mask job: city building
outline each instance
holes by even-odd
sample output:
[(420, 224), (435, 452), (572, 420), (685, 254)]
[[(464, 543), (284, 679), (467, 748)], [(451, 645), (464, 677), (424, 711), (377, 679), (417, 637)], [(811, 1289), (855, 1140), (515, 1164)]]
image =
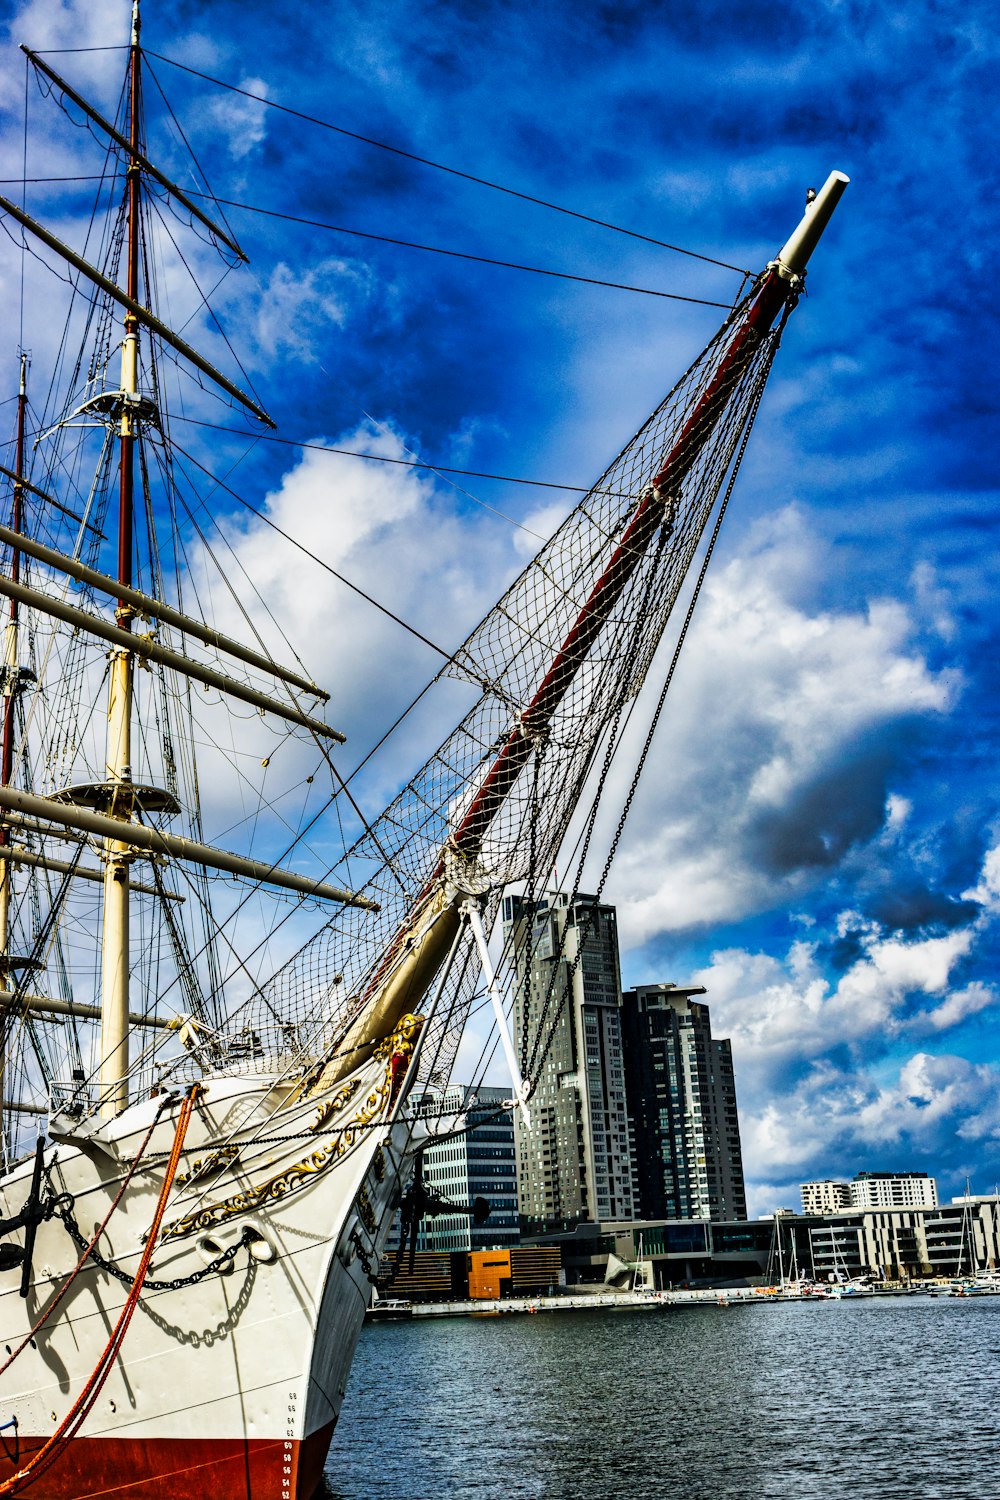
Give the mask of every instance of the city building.
[(380, 1273), (381, 1296), (385, 1299), (431, 1303), (541, 1295), (556, 1291), (565, 1281), (559, 1248), (555, 1247), (510, 1247), (500, 1249), (442, 1252), (419, 1250), (400, 1257), (388, 1253), (382, 1257)]
[(896, 1174), (885, 1172), (862, 1172), (855, 1175), (850, 1185), (851, 1206), (857, 1208), (934, 1207), (938, 1204), (937, 1182), (925, 1172), (909, 1172)]
[(429, 1189), (452, 1202), (471, 1208), (477, 1196), (486, 1199), (490, 1206), (489, 1216), (480, 1226), (474, 1223), (471, 1213), (444, 1214), (422, 1219), (418, 1228), (417, 1248), (423, 1251), (447, 1252), (517, 1246), (519, 1237), (514, 1132), (510, 1111), (501, 1108), (510, 1098), (510, 1091), (497, 1088), (453, 1086), (443, 1095), (427, 1091), (418, 1107), (418, 1113), (433, 1122), (432, 1130), (446, 1138), (425, 1147), (423, 1154), (423, 1174)]
[(647, 1220), (676, 1219), (746, 1220), (747, 1208), (730, 1041), (712, 1038), (709, 1007), (692, 997), (705, 994), (704, 987), (684, 988), (670, 984), (641, 985), (623, 993), (621, 1017), (627, 1102), (633, 1133), (633, 1175), (636, 1216)]
[(535, 1228), (589, 1220), (628, 1220), (633, 1217), (632, 1166), (622, 1052), (620, 971), (615, 909), (585, 895), (551, 894), (531, 904), (516, 896), (504, 898), (504, 940), (511, 945), (516, 968), (515, 1035), (527, 1038), (531, 1048), (540, 1037), (543, 1053), (532, 1098), (530, 1131), (515, 1115), (518, 1190), (522, 1225)]
[(467, 1258), (468, 1297), (472, 1300), (555, 1292), (565, 1281), (558, 1249), (554, 1247), (515, 1247), (470, 1253)]
[(884, 1172), (860, 1172), (850, 1182), (830, 1178), (801, 1184), (803, 1212), (808, 1215), (819, 1215), (854, 1209), (936, 1207), (939, 1201), (935, 1179), (923, 1172), (892, 1173)]
[(782, 1213), (768, 1220), (719, 1222), (702, 1219), (650, 1222), (581, 1224), (531, 1238), (532, 1245), (559, 1245), (568, 1285), (604, 1282), (610, 1255), (629, 1265), (639, 1259), (651, 1269), (649, 1278), (656, 1289), (689, 1285), (776, 1284), (779, 1263), (786, 1276), (804, 1276), (827, 1282), (860, 1277), (906, 1283), (942, 1277), (951, 1278), (1000, 1269), (1000, 1199), (995, 1194), (948, 1206), (838, 1211), (825, 1217)]
[(823, 1179), (800, 1184), (803, 1213), (807, 1215), (822, 1215), (848, 1209), (852, 1206), (850, 1183), (845, 1181), (832, 1179)]

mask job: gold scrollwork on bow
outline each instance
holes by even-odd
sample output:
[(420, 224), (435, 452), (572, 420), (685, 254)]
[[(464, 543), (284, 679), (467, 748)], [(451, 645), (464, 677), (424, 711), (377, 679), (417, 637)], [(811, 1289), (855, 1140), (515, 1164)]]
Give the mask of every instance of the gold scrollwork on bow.
[(362, 1224), (369, 1234), (374, 1234), (376, 1225), (376, 1218), (367, 1189), (363, 1185), (358, 1195), (357, 1203), (358, 1215)]
[(201, 1180), (234, 1165), (239, 1160), (240, 1148), (235, 1144), (231, 1143), (221, 1147), (204, 1158), (199, 1158), (192, 1162), (188, 1172), (176, 1174), (175, 1183), (181, 1187), (188, 1182)]
[(309, 1129), (313, 1132), (318, 1131), (330, 1116), (337, 1113), (345, 1107), (359, 1086), (359, 1079), (348, 1079), (337, 1090), (331, 1098), (318, 1106), (315, 1118)]
[[(392, 1064), (395, 1057), (410, 1059), (423, 1021), (421, 1017), (407, 1015), (402, 1017), (391, 1035), (380, 1043), (373, 1056), (386, 1063), (383, 1076), (351, 1117), (328, 1143), (260, 1185), (252, 1186), (217, 1203), (208, 1205), (191, 1214), (172, 1221), (161, 1232), (161, 1241), (194, 1232), (204, 1232), (234, 1217), (280, 1201), (327, 1169), (354, 1146), (359, 1137), (391, 1104), (398, 1075)], [(347, 1080), (351, 1085), (347, 1099), (359, 1085), (359, 1080)]]

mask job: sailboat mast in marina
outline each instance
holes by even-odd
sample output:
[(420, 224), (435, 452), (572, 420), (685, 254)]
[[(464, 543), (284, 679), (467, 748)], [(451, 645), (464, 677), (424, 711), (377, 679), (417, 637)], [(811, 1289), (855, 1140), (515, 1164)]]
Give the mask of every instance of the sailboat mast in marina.
[[(246, 256), (210, 200), (193, 201), (148, 155), (143, 112), (144, 57), (135, 7), (120, 114), (109, 121), (36, 52), (26, 54), (50, 96), (84, 117), (108, 151), (100, 202), (108, 213), (80, 251), (8, 197), (0, 200), (6, 227), (71, 276), (75, 358), (64, 335), (45, 410), (33, 412), (24, 358), (1, 544), (0, 592), (8, 601), (0, 819), (0, 940), (3, 956), (3, 1175), (0, 1179), (0, 1494), (66, 1500), (123, 1490), (139, 1499), (310, 1500), (317, 1490), (390, 1225), (435, 1123), (422, 1101), (447, 1083), (469, 1011), (488, 994), (524, 1120), (551, 1038), (551, 1006), (531, 1034), (507, 1035), (515, 967), (487, 947), (504, 893), (538, 898), (574, 818), (594, 819), (610, 762), (721, 496), (730, 491), (786, 320), (800, 298), (807, 263), (847, 182), (833, 172), (784, 246), (732, 309), (714, 339), (445, 665), (426, 701), (450, 704), (439, 745), (374, 819), (347, 795), (335, 762), (343, 733), (325, 720), (326, 695), (246, 610), (245, 639), (199, 614), (233, 592), (208, 540), (214, 479), (173, 440), (170, 405), (225, 401), (230, 420), (270, 426), (262, 400), (201, 352), (213, 326), (204, 315), (182, 336), (157, 310), (162, 204), (235, 267)], [(348, 836), (329, 864), (301, 869), (314, 811), (290, 828), (260, 785), (249, 848), (222, 847), (206, 835), (229, 822), (225, 781), (211, 771), (205, 746), (256, 743), (259, 734), (307, 753)], [(287, 923), (286, 960), (268, 976), (261, 955)]]

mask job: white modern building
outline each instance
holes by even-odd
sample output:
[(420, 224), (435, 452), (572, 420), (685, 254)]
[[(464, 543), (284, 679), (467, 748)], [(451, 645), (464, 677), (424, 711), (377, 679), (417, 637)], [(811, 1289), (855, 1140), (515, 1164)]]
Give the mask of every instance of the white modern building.
[(936, 1180), (923, 1172), (890, 1173), (886, 1172), (860, 1172), (850, 1181), (835, 1179), (816, 1180), (801, 1184), (803, 1212), (807, 1215), (821, 1215), (852, 1210), (937, 1207), (939, 1203)]
[(923, 1172), (892, 1173), (880, 1172), (861, 1172), (856, 1175), (850, 1185), (851, 1207), (862, 1209), (921, 1208), (936, 1207), (939, 1201), (935, 1179)]
[(807, 1215), (823, 1215), (847, 1209), (852, 1207), (850, 1184), (846, 1181), (831, 1179), (822, 1179), (801, 1184), (801, 1193), (803, 1213)]

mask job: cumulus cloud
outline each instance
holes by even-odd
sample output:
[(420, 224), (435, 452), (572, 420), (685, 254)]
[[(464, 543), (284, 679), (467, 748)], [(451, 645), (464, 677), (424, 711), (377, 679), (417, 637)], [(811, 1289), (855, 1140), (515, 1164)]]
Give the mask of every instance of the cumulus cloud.
[[(224, 98), (214, 100), (210, 107), (213, 124), (226, 143), (232, 156), (238, 161), (248, 156), (262, 144), (266, 135), (266, 105), (254, 99), (228, 93)], [(239, 88), (249, 94), (267, 97), (267, 83), (257, 76), (240, 78)]]
[[(756, 1212), (790, 1205), (786, 1182), (828, 1175), (850, 1176), (860, 1169), (925, 1169), (952, 1184), (1000, 1145), (1000, 1072), (992, 1063), (925, 1049), (940, 1043), (950, 1047), (967, 1036), (966, 1023), (997, 1004), (997, 989), (981, 980), (963, 981), (963, 971), (988, 941), (993, 920), (987, 913), (942, 934), (907, 935), (883, 931), (880, 924), (852, 910), (839, 913), (829, 938), (842, 944), (850, 939), (856, 956), (841, 973), (830, 976), (826, 961), (832, 945), (813, 921), (782, 956), (733, 948), (718, 951), (692, 978), (707, 988), (714, 1033), (732, 1039), (746, 1171)], [(911, 1052), (918, 1037), (926, 1046)]]
[[(778, 1098), (741, 1111), (741, 1126), (751, 1212), (768, 1212), (779, 1206), (798, 1207), (797, 1186), (804, 1180), (825, 1176), (850, 1177), (860, 1170), (926, 1170), (938, 1179), (942, 1198), (959, 1190), (974, 1161), (995, 1165), (1000, 1142), (1000, 1070), (990, 1063), (973, 1063), (960, 1056), (918, 1052), (907, 1057), (885, 1081), (875, 1081), (859, 1070), (839, 1069), (828, 1062), (818, 1062), (794, 1088)], [(992, 1184), (981, 1180), (972, 1186), (984, 1191)]]
[[(499, 589), (515, 560), (510, 545), (497, 546), (493, 526), (472, 523), (455, 508), (448, 490), (420, 471), (308, 450), (264, 502), (269, 524), (255, 518), (227, 522), (220, 560), (233, 591), (219, 586), (217, 567), (204, 556), (195, 560), (194, 581), (200, 601), (210, 606), (216, 627), (245, 639), (249, 627), (243, 607), (277, 660), (290, 664), (293, 647), (301, 651), (309, 675), (332, 693), (329, 720), (347, 733), (350, 748), (333, 752), (344, 769), (359, 758), (442, 665), (438, 654), (333, 575), (335, 571), (447, 651), (456, 646), (481, 610), (484, 590)], [(461, 707), (462, 684), (444, 682), (434, 713), (413, 716), (357, 792), (372, 811), (394, 794), (399, 784), (444, 735)], [(367, 423), (339, 437), (336, 445), (387, 458), (404, 458), (408, 448), (395, 430)], [(240, 731), (240, 746), (250, 770), (274, 750), (274, 729), (253, 720)], [(314, 748), (280, 744), (287, 771), (316, 757)], [(221, 770), (214, 788), (216, 804), (231, 808), (232, 789)], [(306, 543), (312, 558), (297, 550), (280, 532)], [(253, 773), (261, 782), (268, 765)]]
[(987, 911), (993, 913), (1000, 909), (1000, 844), (994, 844), (987, 850), (978, 882), (963, 894), (963, 898), (977, 903)]
[[(874, 925), (853, 933), (861, 954), (837, 979), (829, 979), (822, 962), (823, 943), (816, 936), (794, 942), (783, 958), (739, 949), (720, 950), (693, 978), (707, 987), (715, 1030), (731, 1038), (743, 1077), (751, 1077), (755, 1088), (767, 1090), (775, 1085), (787, 1068), (818, 1058), (837, 1046), (863, 1047), (874, 1041), (879, 1051), (895, 1036), (944, 1030), (996, 1001), (996, 991), (980, 982), (950, 990), (952, 976), (972, 947), (975, 935), (973, 928), (956, 929), (940, 937), (910, 938), (883, 936)], [(929, 1006), (922, 997), (934, 997)]]
[(848, 854), (905, 818), (905, 800), (890, 800), (892, 773), (904, 764), (921, 725), (946, 713), (956, 701), (961, 681), (953, 671), (932, 669), (918, 647), (915, 624), (902, 601), (875, 599), (862, 611), (816, 611), (796, 601), (807, 580), (827, 565), (822, 546), (805, 535), (798, 510), (789, 508), (757, 531), (750, 544), (709, 582), (676, 678), (653, 760), (642, 787), (615, 876), (625, 940), (639, 944), (654, 933), (733, 920), (795, 898), (835, 870)]
[(987, 1140), (1000, 1145), (1000, 1073), (993, 1065), (973, 1063), (962, 1057), (918, 1052), (906, 1059), (890, 1079), (880, 1085), (821, 1063), (789, 1095), (749, 1116), (744, 1127), (744, 1146), (750, 1160), (768, 1172), (807, 1164), (822, 1154), (846, 1162), (898, 1161), (902, 1149), (924, 1158), (930, 1153), (955, 1154), (949, 1141)]

